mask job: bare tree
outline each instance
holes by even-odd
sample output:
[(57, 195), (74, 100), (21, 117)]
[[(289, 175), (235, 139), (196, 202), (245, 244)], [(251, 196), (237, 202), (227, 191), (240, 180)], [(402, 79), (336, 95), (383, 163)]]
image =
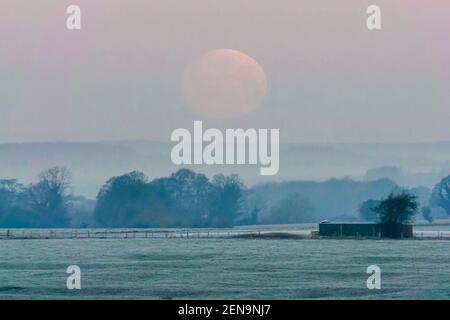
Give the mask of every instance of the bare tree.
[(31, 208), (39, 217), (39, 224), (43, 227), (65, 227), (68, 223), (68, 203), (67, 198), (70, 194), (71, 188), (71, 173), (67, 168), (61, 167), (54, 167), (40, 173), (38, 182), (29, 186), (28, 191), (28, 197)]

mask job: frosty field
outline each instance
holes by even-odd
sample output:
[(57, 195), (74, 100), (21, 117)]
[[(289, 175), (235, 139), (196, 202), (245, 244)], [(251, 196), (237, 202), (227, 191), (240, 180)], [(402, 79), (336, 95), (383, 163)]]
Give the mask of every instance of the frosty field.
[[(450, 299), (450, 240), (284, 240), (206, 239), (29, 239), (25, 240), (0, 240), (0, 299), (7, 299), (181, 299), (440, 299)], [(366, 267), (373, 264), (380, 266), (382, 273), (382, 290), (368, 290), (366, 286)], [(82, 290), (67, 290), (66, 285), (66, 268), (70, 265), (78, 265), (81, 269)]]

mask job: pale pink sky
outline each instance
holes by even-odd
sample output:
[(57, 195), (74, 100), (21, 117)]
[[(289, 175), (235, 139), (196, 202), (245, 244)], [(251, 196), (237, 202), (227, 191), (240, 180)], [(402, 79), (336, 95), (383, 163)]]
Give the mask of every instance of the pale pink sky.
[[(346, 142), (450, 140), (449, 120), (450, 116), (450, 1), (436, 0), (432, 4), (420, 0), (346, 1), (305, 0), (226, 0), (144, 0), (140, 1), (98, 0), (63, 1), (59, 0), (2, 0), (0, 26), (0, 142), (145, 139), (169, 141), (170, 132), (179, 127), (191, 128), (193, 120), (203, 120), (207, 127), (230, 128), (238, 127), (281, 128), (281, 142)], [(186, 65), (203, 53), (216, 48), (229, 48), (241, 51), (256, 59), (266, 72), (268, 79), (268, 95), (259, 109), (241, 118), (221, 120), (203, 118), (186, 107), (180, 93), (180, 80)], [(369, 4), (378, 4), (382, 9), (383, 30), (370, 33), (365, 27), (366, 9)], [(65, 28), (66, 7), (70, 4), (81, 5), (83, 30), (72, 33)]]

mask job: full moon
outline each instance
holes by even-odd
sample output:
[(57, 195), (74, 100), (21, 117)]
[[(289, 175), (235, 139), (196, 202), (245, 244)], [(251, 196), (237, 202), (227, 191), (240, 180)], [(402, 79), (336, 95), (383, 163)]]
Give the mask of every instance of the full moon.
[(262, 67), (251, 57), (239, 51), (228, 49), (218, 49), (207, 52), (187, 67), (183, 75), (182, 84), (182, 93), (187, 102), (195, 112), (205, 116), (215, 118), (238, 117), (249, 113), (255, 110), (265, 97), (267, 86), (267, 82), (266, 75)]

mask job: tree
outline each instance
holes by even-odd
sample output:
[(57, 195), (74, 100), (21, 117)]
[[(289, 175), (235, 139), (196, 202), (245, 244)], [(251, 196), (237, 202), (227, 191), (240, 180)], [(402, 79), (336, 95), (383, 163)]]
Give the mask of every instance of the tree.
[(22, 184), (18, 183), (17, 180), (12, 179), (8, 180), (0, 180), (0, 226), (5, 228), (14, 227), (27, 227), (32, 225), (30, 219), (21, 207), (21, 203), (23, 199), (23, 196), (25, 188)]
[(450, 176), (448, 176), (444, 178), (433, 188), (432, 194), (430, 200), (430, 204), (436, 206), (440, 207), (445, 210), (445, 211), (449, 216), (450, 214)]
[(422, 207), (421, 211), (422, 213), (423, 218), (429, 222), (430, 223), (431, 223), (435, 220), (434, 219), (432, 215), (431, 210), (429, 207)]
[(214, 186), (204, 174), (200, 174), (188, 169), (181, 169), (170, 176), (170, 182), (167, 186), (166, 191), (170, 196), (171, 203), (174, 210), (184, 216), (183, 221), (191, 221), (191, 223), (185, 226), (204, 226), (211, 210), (211, 202), (214, 191)]
[(169, 177), (155, 179), (150, 183), (158, 192), (159, 198), (165, 202), (170, 210), (170, 214), (174, 220), (177, 227), (205, 227), (209, 225), (209, 218), (214, 197), (214, 187), (207, 177), (203, 174), (197, 173), (188, 169), (180, 169)]
[(44, 171), (40, 173), (38, 182), (29, 186), (26, 191), (26, 195), (30, 208), (38, 218), (37, 225), (39, 227), (64, 227), (69, 224), (68, 211), (68, 203), (67, 199), (70, 194), (71, 186), (71, 172), (66, 168), (57, 166)]
[(376, 200), (368, 200), (364, 202), (359, 206), (358, 210), (359, 216), (363, 219), (367, 221), (376, 221), (377, 219), (377, 215), (374, 209), (380, 204), (380, 201)]
[(411, 222), (413, 217), (417, 212), (418, 206), (417, 197), (405, 190), (398, 193), (393, 192), (386, 198), (381, 201), (374, 209), (377, 214), (378, 220), (382, 223), (393, 224), (397, 224)]
[(23, 186), (16, 181), (18, 180), (11, 179), (7, 180), (0, 180), (0, 217), (7, 212), (7, 210), (11, 208), (15, 203), (19, 193), (23, 191)]
[(266, 222), (272, 224), (287, 224), (306, 223), (315, 221), (315, 216), (314, 209), (311, 203), (308, 199), (301, 195), (297, 193), (292, 194), (288, 195), (273, 206), (270, 211), (270, 215)]
[(213, 177), (212, 181), (213, 189), (211, 207), (209, 218), (211, 226), (216, 227), (231, 227), (234, 223), (234, 219), (240, 214), (243, 203), (242, 202), (246, 189), (243, 183), (237, 175), (224, 176), (220, 174)]
[(117, 177), (110, 178), (100, 190), (97, 196), (97, 205), (94, 214), (94, 218), (101, 226), (108, 227), (134, 227), (136, 217), (140, 214), (141, 209), (140, 204), (141, 200), (144, 196), (147, 183), (147, 178), (142, 172), (134, 171)]

